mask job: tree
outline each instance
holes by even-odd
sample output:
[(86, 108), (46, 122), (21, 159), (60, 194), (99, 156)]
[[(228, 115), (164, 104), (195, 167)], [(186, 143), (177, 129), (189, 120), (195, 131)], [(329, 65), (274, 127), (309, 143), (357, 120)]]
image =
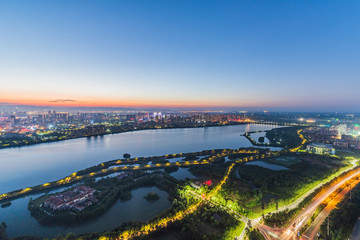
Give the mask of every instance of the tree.
[(8, 239), (6, 231), (7, 226), (5, 222), (2, 222), (0, 226), (0, 239), (2, 240), (6, 240)]
[(132, 156), (128, 153), (125, 153), (123, 156), (124, 158), (128, 159)]
[(252, 224), (250, 219), (247, 224), (250, 229), (252, 228)]

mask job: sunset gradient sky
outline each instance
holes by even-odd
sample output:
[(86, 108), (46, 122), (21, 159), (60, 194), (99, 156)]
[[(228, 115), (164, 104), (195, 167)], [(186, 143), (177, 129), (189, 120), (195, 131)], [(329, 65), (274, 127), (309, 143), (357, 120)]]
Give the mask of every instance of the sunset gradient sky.
[(163, 107), (217, 107), (310, 110), (360, 111), (360, 1), (336, 1), (330, 0), (308, 1), (189, 1), (185, 0), (173, 1), (93, 1), (89, 0), (79, 1), (0, 1), (0, 103), (55, 106)]

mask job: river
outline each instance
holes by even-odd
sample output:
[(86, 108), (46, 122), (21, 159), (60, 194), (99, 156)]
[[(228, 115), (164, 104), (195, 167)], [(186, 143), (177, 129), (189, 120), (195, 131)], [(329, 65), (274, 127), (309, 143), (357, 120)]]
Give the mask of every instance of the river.
[[(84, 138), (0, 150), (0, 193), (2, 193), (59, 179), (76, 171), (113, 159), (122, 158), (123, 153), (130, 153), (132, 157), (150, 156), (199, 151), (209, 149), (252, 147), (251, 143), (242, 135), (248, 131), (269, 130), (277, 126), (253, 124), (238, 125), (218, 127), (150, 130), (128, 132), (98, 137)], [(91, 229), (82, 225), (69, 228), (61, 227), (44, 227), (40, 225), (31, 217), (27, 207), (28, 198), (24, 198), (13, 201), (13, 205), (4, 209), (0, 208), (0, 221), (6, 222), (8, 226), (8, 233), (12, 237), (24, 234), (31, 235), (49, 236), (53, 237), (60, 233), (72, 232), (81, 233), (110, 230), (125, 221), (133, 220), (144, 221), (149, 219), (170, 206), (165, 193), (155, 189), (158, 193), (163, 195), (161, 199), (167, 199), (154, 204), (146, 203), (141, 197), (146, 194), (140, 190), (133, 190), (134, 198), (125, 203), (118, 203), (107, 213), (90, 223)], [(173, 174), (175, 178), (182, 179), (192, 176), (185, 168)]]
[(3, 193), (18, 189), (36, 185), (51, 181), (57, 180), (74, 172), (100, 163), (106, 161), (121, 158), (124, 153), (130, 153), (132, 157), (136, 157), (162, 155), (173, 153), (200, 151), (208, 149), (231, 148), (248, 147), (252, 146), (250, 142), (241, 135), (248, 131), (270, 130), (275, 126), (254, 124), (248, 124), (246, 125), (238, 125), (218, 127), (173, 129), (167, 129), (136, 131), (96, 137), (75, 139), (62, 141), (0, 150), (0, 193)]

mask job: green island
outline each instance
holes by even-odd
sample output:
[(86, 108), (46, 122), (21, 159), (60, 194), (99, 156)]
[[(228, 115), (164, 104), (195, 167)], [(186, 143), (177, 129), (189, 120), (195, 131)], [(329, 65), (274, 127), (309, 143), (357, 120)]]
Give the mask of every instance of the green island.
[(156, 192), (150, 192), (145, 196), (144, 197), (145, 199), (149, 201), (155, 201), (161, 198), (160, 197)]
[(11, 206), (11, 202), (3, 202), (5, 203), (1, 204), (1, 208), (5, 208)]
[[(148, 174), (143, 171), (138, 171), (131, 174), (120, 174), (116, 177), (107, 178), (103, 178), (97, 181), (94, 179), (85, 180), (85, 185), (81, 185), (56, 194), (44, 195), (36, 199), (31, 199), (29, 202), (28, 207), (33, 217), (34, 217), (42, 224), (65, 224), (70, 225), (76, 223), (81, 223), (92, 219), (104, 213), (119, 199), (125, 201), (131, 199), (131, 190), (147, 186), (155, 186), (162, 190), (167, 191), (169, 194), (176, 185), (177, 181), (166, 174), (162, 174), (159, 172), (155, 172)], [(94, 191), (94, 194), (89, 194), (83, 198), (82, 202), (85, 204), (77, 204), (73, 206), (64, 207), (64, 205), (75, 202), (79, 199), (78, 195), (83, 195), (83, 192), (73, 194), (77, 188), (87, 188), (85, 192)], [(55, 204), (51, 205), (51, 200), (55, 199)], [(64, 201), (62, 200), (68, 196), (69, 201)], [(85, 203), (90, 202), (90, 204)]]

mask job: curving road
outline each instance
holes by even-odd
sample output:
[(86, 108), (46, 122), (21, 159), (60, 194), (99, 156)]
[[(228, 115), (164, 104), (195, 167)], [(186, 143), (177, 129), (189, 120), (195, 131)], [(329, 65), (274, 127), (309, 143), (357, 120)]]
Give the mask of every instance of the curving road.
[[(325, 200), (333, 193), (338, 189), (342, 187), (348, 181), (355, 177), (360, 176), (360, 169), (355, 169), (357, 170), (352, 171), (336, 181), (336, 182), (319, 193), (310, 204), (291, 221), (287, 228), (282, 229), (281, 231), (268, 227), (264, 225), (260, 225), (260, 229), (266, 232), (273, 237), (269, 237), (265, 236), (266, 239), (281, 239), (285, 240), (296, 239), (298, 231), (305, 225), (308, 220), (313, 214), (318, 206)], [(338, 197), (345, 196), (345, 193), (343, 193)], [(316, 227), (312, 230), (316, 232)], [(308, 239), (306, 236), (302, 239)]]
[[(320, 214), (316, 217), (314, 221), (309, 227), (306, 231), (303, 239), (315, 239), (316, 234), (318, 233), (321, 225), (329, 215), (333, 209), (335, 209), (337, 204), (343, 199), (350, 190), (350, 187), (346, 187), (338, 194), (332, 199), (329, 201), (327, 205)], [(350, 185), (354, 186), (360, 182), (360, 180), (356, 180), (350, 184)]]

